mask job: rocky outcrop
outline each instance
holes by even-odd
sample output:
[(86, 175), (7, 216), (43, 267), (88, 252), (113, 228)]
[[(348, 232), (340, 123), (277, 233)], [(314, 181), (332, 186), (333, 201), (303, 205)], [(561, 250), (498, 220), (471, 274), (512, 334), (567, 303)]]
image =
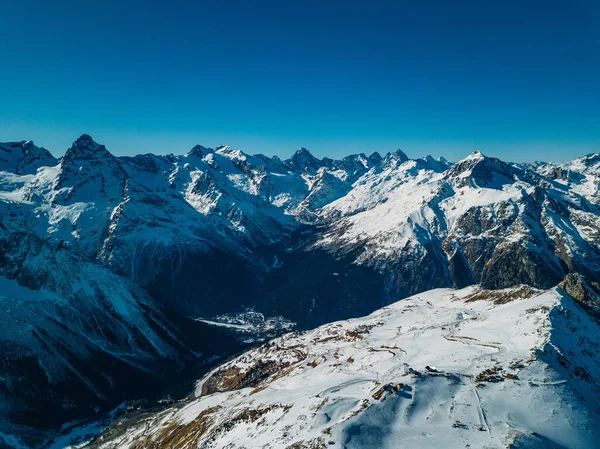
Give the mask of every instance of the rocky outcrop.
[(580, 305), (593, 317), (600, 322), (600, 283), (590, 280), (588, 280), (578, 273), (570, 273), (565, 278), (558, 286), (570, 296), (577, 300)]

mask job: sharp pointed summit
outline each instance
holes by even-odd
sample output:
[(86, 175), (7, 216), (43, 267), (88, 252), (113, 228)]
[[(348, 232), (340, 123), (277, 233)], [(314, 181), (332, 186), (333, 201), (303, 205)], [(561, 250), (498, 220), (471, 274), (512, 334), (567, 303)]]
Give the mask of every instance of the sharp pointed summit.
[(484, 159), (487, 157), (479, 150), (475, 150), (467, 156), (466, 159), (471, 160), (479, 160)]
[(471, 185), (479, 187), (487, 187), (499, 189), (504, 185), (514, 182), (515, 179), (524, 179), (529, 178), (523, 169), (505, 162), (497, 158), (485, 156), (481, 151), (476, 150), (450, 168), (449, 175), (457, 179), (460, 184), (470, 183)]
[(209, 149), (201, 145), (197, 144), (187, 153), (188, 156), (191, 155), (202, 158), (205, 155), (210, 151)]
[(103, 195), (110, 191), (111, 197), (118, 198), (128, 176), (118, 160), (104, 146), (94, 141), (90, 135), (82, 134), (67, 151), (61, 160), (57, 186), (72, 188), (70, 196), (78, 194), (89, 195), (86, 189), (81, 190), (84, 185), (94, 185), (93, 190), (98, 189)]
[(303, 147), (296, 151), (292, 157), (287, 161), (294, 169), (299, 170), (303, 170), (307, 169), (315, 171), (319, 169), (323, 165), (321, 160), (318, 159), (310, 153), (310, 151)]
[(87, 134), (82, 134), (72, 145), (67, 151), (62, 159), (63, 163), (75, 162), (78, 160), (95, 160), (107, 158), (114, 158), (112, 154), (107, 150), (105, 146), (95, 142), (91, 136)]
[(395, 164), (399, 165), (409, 160), (408, 156), (402, 151), (402, 150), (398, 149), (397, 150), (386, 154), (384, 158), (386, 161), (395, 163)]
[(383, 159), (379, 152), (375, 151), (368, 157), (369, 160), (372, 165), (376, 165), (380, 163)]

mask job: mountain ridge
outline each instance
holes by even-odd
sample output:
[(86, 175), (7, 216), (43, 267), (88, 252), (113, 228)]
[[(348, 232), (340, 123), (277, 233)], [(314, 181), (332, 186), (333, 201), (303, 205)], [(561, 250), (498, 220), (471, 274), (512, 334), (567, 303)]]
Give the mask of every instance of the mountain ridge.
[[(359, 154), (336, 160), (315, 158), (304, 148), (285, 161), (260, 155), (251, 156), (227, 146), (211, 149), (198, 145), (184, 155), (116, 157), (86, 134), (80, 137), (54, 168), (44, 168), (36, 179), (6, 176), (5, 197), (37, 198), (38, 210), (48, 215), (48, 238), (62, 241), (71, 248), (112, 267), (120, 275), (131, 276), (142, 269), (133, 267), (137, 261), (111, 255), (120, 248), (135, 253), (168, 247), (166, 257), (188, 245), (202, 251), (219, 250), (261, 270), (274, 257), (280, 259), (289, 253), (285, 245), (299, 246), (294, 232), (308, 226), (313, 236), (301, 239), (300, 246), (310, 251), (323, 251), (336, 257), (358, 252), (354, 259), (379, 271), (389, 269), (388, 257), (407, 258), (406, 265), (419, 266), (433, 277), (417, 282), (420, 286), (399, 285), (395, 292), (406, 295), (428, 287), (461, 286), (479, 282), (488, 287), (508, 287), (511, 279), (489, 279), (485, 266), (509, 254), (519, 254), (536, 261), (539, 253), (550, 260), (541, 264), (550, 275), (537, 274), (530, 268), (519, 266), (519, 281), (542, 287), (556, 285), (570, 269), (591, 275), (599, 270), (595, 231), (597, 224), (598, 181), (592, 157), (586, 156), (562, 165), (539, 163), (535, 167), (509, 163), (475, 152), (455, 164), (434, 158), (409, 159), (401, 151), (374, 158)], [(526, 246), (514, 240), (515, 234), (529, 240)], [(578, 174), (564, 180), (560, 171)], [(476, 253), (483, 250), (484, 258), (477, 262)], [(581, 257), (586, 251), (589, 255), (585, 263)]]
[[(247, 154), (225, 145), (212, 149), (197, 145), (184, 155), (115, 156), (87, 135), (81, 136), (60, 160), (26, 142), (0, 145), (11, 149), (12, 159), (0, 159), (0, 248), (0, 278), (14, 294), (0, 294), (4, 304), (35, 302), (45, 320), (26, 314), (14, 317), (39, 332), (67, 326), (63, 321), (79, 323), (77, 315), (109, 315), (111, 326), (136, 334), (129, 364), (144, 368), (148, 380), (163, 375), (165, 363), (175, 369), (219, 355), (192, 345), (198, 334), (211, 341), (215, 328), (195, 326), (252, 310), (273, 323), (292, 321), (301, 331), (337, 320), (363, 316), (400, 299), (437, 288), (462, 288), (479, 284), (488, 289), (512, 288), (523, 283), (542, 290), (554, 287), (570, 274), (579, 273), (591, 282), (600, 281), (600, 166), (592, 155), (563, 164), (513, 164), (475, 153), (454, 164), (428, 156), (411, 160), (402, 152), (317, 159), (305, 149), (288, 159)], [(59, 332), (63, 354), (74, 363), (95, 366), (104, 377), (114, 379), (120, 359), (106, 349), (124, 343), (81, 322), (75, 333), (93, 341), (110, 363), (95, 364), (96, 351), (81, 350), (71, 331)], [(91, 410), (100, 403), (104, 410), (128, 393), (119, 382), (102, 383), (101, 393), (110, 399), (77, 404), (75, 410)], [(15, 352), (35, 353), (37, 342), (28, 334), (12, 335), (6, 327), (0, 337)], [(115, 312), (115, 302), (133, 304), (135, 319), (133, 328), (127, 316)], [(239, 347), (231, 333), (219, 334), (224, 355)], [(167, 358), (148, 348), (145, 340), (174, 348)], [(80, 370), (66, 369), (58, 382), (81, 382)], [(17, 365), (0, 367), (0, 375), (10, 379), (23, 375)], [(64, 287), (79, 276), (86, 288), (68, 293)], [(47, 385), (36, 376), (29, 381), (62, 395), (56, 384)], [(100, 389), (84, 375), (83, 388), (93, 392)], [(0, 429), (5, 434), (16, 421), (9, 414), (0, 416), (10, 424)], [(40, 412), (27, 396), (19, 407)], [(14, 400), (17, 389), (5, 397)], [(41, 365), (31, 372), (45, 372)]]

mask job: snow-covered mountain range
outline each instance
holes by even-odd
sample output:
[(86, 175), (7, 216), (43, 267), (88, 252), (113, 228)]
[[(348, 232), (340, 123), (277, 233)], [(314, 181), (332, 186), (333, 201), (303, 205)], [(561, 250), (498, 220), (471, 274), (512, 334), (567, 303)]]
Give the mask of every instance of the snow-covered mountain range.
[(253, 311), (270, 323), (295, 323), (300, 330), (337, 320), (361, 316), (413, 294), (439, 288), (462, 288), (478, 284), (487, 289), (511, 288), (524, 284), (547, 291), (574, 272), (591, 282), (600, 280), (600, 198), (599, 193), (600, 157), (592, 154), (565, 164), (512, 164), (475, 152), (457, 163), (432, 158), (410, 159), (400, 151), (386, 154), (354, 155), (338, 160), (316, 158), (303, 148), (288, 159), (247, 154), (227, 146), (210, 149), (198, 145), (185, 155), (118, 157), (84, 134), (59, 159), (30, 142), (0, 144), (0, 296), (3, 313), (0, 337), (4, 355), (0, 361), (0, 440), (38, 444), (49, 430), (66, 421), (110, 409), (131, 395), (143, 395), (156, 384), (196, 362), (239, 350), (239, 343), (218, 318)]

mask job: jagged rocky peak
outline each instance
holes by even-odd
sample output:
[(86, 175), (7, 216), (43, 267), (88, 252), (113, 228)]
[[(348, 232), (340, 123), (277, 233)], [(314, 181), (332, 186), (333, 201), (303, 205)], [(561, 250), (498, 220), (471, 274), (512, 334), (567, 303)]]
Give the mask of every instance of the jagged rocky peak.
[(569, 273), (559, 285), (559, 287), (576, 300), (591, 316), (600, 321), (600, 285), (599, 283), (589, 279), (578, 273)]
[(67, 151), (62, 160), (63, 164), (83, 160), (96, 160), (109, 158), (110, 159), (114, 159), (111, 153), (107, 150), (105, 146), (95, 142), (91, 136), (87, 134), (83, 134), (77, 139)]
[(376, 151), (375, 150), (368, 158), (369, 162), (373, 165), (378, 165), (383, 159), (383, 157)]
[(401, 164), (409, 160), (408, 156), (402, 151), (402, 150), (398, 149), (395, 151), (387, 154), (386, 153), (385, 160), (394, 162), (398, 164)]
[(424, 168), (438, 172), (442, 172), (448, 169), (453, 165), (446, 160), (446, 159), (442, 157), (436, 158), (430, 155), (426, 155), (426, 156), (417, 160), (420, 163), (426, 167)]
[(235, 148), (228, 145), (220, 145), (215, 148), (214, 152), (226, 158), (231, 160), (234, 164), (239, 163), (245, 163), (249, 158), (249, 156), (241, 150)]
[(387, 153), (382, 159), (381, 163), (383, 167), (384, 166), (396, 167), (410, 160), (406, 154), (401, 150), (399, 149), (395, 151)]
[(600, 163), (600, 153), (590, 153), (580, 158), (575, 160), (575, 162), (579, 161), (584, 165), (589, 168), (590, 167), (597, 167)]
[(141, 154), (131, 157), (125, 156), (119, 157), (119, 160), (128, 164), (133, 164), (136, 169), (147, 172), (155, 174), (159, 173), (161, 166), (161, 162), (172, 163), (177, 159), (171, 154), (164, 156), (158, 156), (151, 153), (146, 154)]
[(187, 155), (188, 156), (195, 156), (201, 158), (209, 152), (211, 151), (211, 150), (201, 145), (197, 144), (191, 149)]
[(465, 185), (470, 184), (475, 187), (500, 188), (506, 184), (514, 182), (515, 178), (520, 178), (525, 177), (524, 171), (497, 158), (485, 156), (481, 151), (477, 150), (470, 154), (464, 159), (458, 162), (450, 168), (448, 175), (458, 181), (458, 184)]
[(296, 151), (292, 157), (285, 162), (296, 170), (302, 171), (306, 169), (316, 171), (323, 165), (322, 161), (318, 159), (310, 153), (310, 151), (303, 147)]
[[(482, 163), (486, 163), (489, 158), (480, 151), (479, 150), (475, 150), (466, 157), (455, 164), (450, 174), (453, 175), (459, 175), (473, 169), (473, 168)], [(496, 161), (500, 162), (499, 160)]]
[(240, 153), (242, 153), (241, 150), (237, 150), (232, 147), (228, 145), (218, 145), (215, 149), (215, 151), (221, 154)]
[(102, 185), (102, 189), (110, 185), (118, 185), (123, 186), (128, 176), (118, 160), (107, 150), (105, 146), (94, 141), (90, 135), (82, 134), (67, 151), (61, 161), (61, 169), (58, 180), (60, 187), (64, 187), (84, 184), (93, 179), (99, 178)]
[(358, 154), (354, 154), (343, 157), (341, 160), (335, 161), (324, 158), (322, 161), (323, 165), (328, 168), (333, 170), (340, 169), (356, 174), (362, 173), (371, 166), (369, 161), (364, 153), (360, 153)]
[(28, 160), (39, 159), (55, 159), (49, 151), (45, 148), (36, 146), (33, 141), (23, 141), (18, 144), (21, 147), (23, 156)]
[(47, 149), (38, 147), (31, 141), (22, 141), (20, 142), (14, 142), (0, 143), (0, 171), (7, 171), (19, 174), (26, 174), (35, 173), (38, 167), (55, 165), (57, 161)]
[[(600, 153), (591, 153), (569, 162), (563, 163), (565, 164), (550, 165), (554, 170), (556, 177), (574, 183), (579, 183), (584, 182), (587, 176), (597, 177), (600, 173)], [(588, 178), (590, 181), (594, 178)]]
[(482, 160), (486, 158), (486, 156), (479, 150), (474, 150), (473, 152), (468, 155), (465, 159), (468, 160)]
[(589, 166), (582, 170), (573, 170), (572, 167), (573, 163), (569, 164), (561, 165), (549, 163), (542, 163), (537, 166), (533, 166), (530, 170), (552, 180), (558, 180), (570, 183), (581, 183), (586, 177), (584, 171), (589, 170)]

